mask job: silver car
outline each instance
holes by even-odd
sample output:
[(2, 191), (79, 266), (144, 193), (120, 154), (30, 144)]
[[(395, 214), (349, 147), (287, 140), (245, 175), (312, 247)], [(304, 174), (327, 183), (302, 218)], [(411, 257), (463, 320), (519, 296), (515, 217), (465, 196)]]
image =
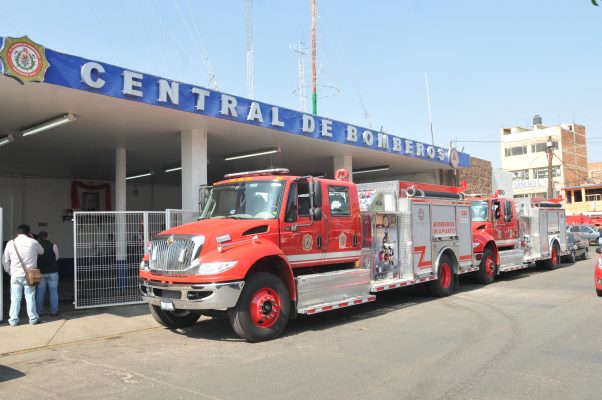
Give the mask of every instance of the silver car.
[(567, 228), (567, 232), (579, 234), (578, 235), (582, 238), (587, 240), (590, 244), (598, 245), (598, 240), (600, 236), (599, 232), (593, 226), (587, 225), (572, 225)]

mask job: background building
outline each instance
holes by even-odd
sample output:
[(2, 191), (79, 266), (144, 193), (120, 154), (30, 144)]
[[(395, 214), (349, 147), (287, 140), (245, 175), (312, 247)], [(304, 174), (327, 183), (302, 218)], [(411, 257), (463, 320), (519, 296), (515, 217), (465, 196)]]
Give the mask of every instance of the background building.
[(553, 150), (552, 169), (554, 196), (559, 195), (562, 188), (577, 186), (587, 182), (588, 176), (586, 137), (585, 127), (574, 123), (550, 127), (543, 125), (540, 117), (536, 115), (533, 119), (533, 126), (529, 128), (518, 127), (502, 128), (500, 132), (502, 146), (501, 149), (502, 169), (512, 173), (514, 197), (546, 197), (548, 185), (548, 160), (546, 152), (548, 137), (552, 138)]
[(465, 181), (467, 184), (466, 193), (475, 193), (492, 194), (492, 167), (490, 161), (481, 159), (475, 157), (471, 157), (471, 164), (469, 168), (461, 169), (458, 170), (458, 182)]

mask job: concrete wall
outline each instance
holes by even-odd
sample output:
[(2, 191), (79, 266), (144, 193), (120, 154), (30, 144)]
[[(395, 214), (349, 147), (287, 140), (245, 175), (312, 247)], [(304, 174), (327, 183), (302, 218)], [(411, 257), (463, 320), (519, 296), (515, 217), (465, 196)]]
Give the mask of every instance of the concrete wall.
[[(44, 230), (49, 232), (50, 240), (58, 244), (62, 258), (73, 257), (73, 224), (70, 220), (63, 222), (62, 218), (66, 210), (71, 208), (71, 180), (9, 177), (0, 177), (0, 206), (3, 210), (3, 232), (4, 240), (8, 240), (15, 235), (16, 226), (23, 223), (28, 224), (34, 233)], [(171, 187), (135, 184), (127, 184), (127, 211), (162, 211), (168, 208), (181, 209), (181, 191), (179, 187)]]

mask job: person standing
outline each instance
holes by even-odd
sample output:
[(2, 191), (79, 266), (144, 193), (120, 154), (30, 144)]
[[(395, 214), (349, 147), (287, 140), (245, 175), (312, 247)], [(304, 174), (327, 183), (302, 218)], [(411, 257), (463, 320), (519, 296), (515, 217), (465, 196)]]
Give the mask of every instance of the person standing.
[(38, 255), (42, 255), (44, 251), (43, 247), (35, 240), (31, 236), (29, 225), (19, 225), (17, 228), (17, 237), (8, 242), (3, 255), (2, 262), (5, 270), (11, 277), (11, 303), (9, 313), (9, 325), (16, 326), (19, 321), (19, 314), (23, 293), (25, 293), (26, 306), (30, 324), (35, 326), (39, 321), (39, 316), (36, 310), (35, 295), (35, 286), (27, 286), (24, 269), (32, 268), (36, 268)]
[(57, 245), (48, 240), (48, 234), (45, 230), (38, 233), (38, 240), (44, 250), (43, 254), (39, 256), (37, 261), (38, 267), (41, 271), (41, 280), (36, 290), (36, 309), (39, 315), (43, 312), (46, 289), (48, 287), (50, 302), (50, 309), (51, 315), (56, 316), (59, 312), (58, 284), (59, 280), (58, 267), (59, 251)]

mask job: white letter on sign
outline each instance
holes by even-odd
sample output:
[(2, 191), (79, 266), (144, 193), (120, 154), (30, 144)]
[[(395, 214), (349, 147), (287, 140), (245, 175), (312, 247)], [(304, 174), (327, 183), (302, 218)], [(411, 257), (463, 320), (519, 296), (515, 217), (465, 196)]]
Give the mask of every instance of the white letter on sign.
[(193, 87), (191, 91), (192, 93), (197, 95), (197, 98), (196, 109), (200, 111), (204, 111), (205, 107), (205, 98), (209, 96), (210, 92), (201, 88)]
[(362, 133), (362, 136), (363, 140), (366, 145), (371, 146), (373, 143), (374, 139), (372, 131), (366, 130)]
[(238, 117), (238, 115), (235, 108), (237, 105), (237, 100), (235, 97), (224, 94), (222, 94), (221, 97), (222, 102), (221, 103), (221, 108), (220, 113), (223, 115), (230, 115), (234, 117)]
[(355, 126), (348, 125), (347, 128), (347, 141), (353, 142), (357, 142), (358, 138), (357, 133), (357, 128), (353, 127)]
[(445, 158), (444, 150), (440, 148), (438, 148), (437, 151), (438, 157), (440, 161), (443, 161)]
[(389, 144), (388, 135), (382, 133), (378, 133), (378, 147), (381, 148), (387, 149), (389, 148)]
[(142, 83), (143, 75), (139, 73), (125, 70), (123, 72), (124, 83), (123, 90), (123, 94), (139, 97), (143, 97), (143, 93), (141, 89), (142, 87)]
[(425, 155), (424, 148), (424, 144), (422, 143), (416, 143), (416, 155), (420, 157), (424, 157)]
[(393, 137), (392, 139), (393, 143), (393, 150), (401, 153), (402, 149), (401, 139), (397, 137)]
[(315, 122), (312, 116), (307, 115), (303, 113), (302, 124), (302, 128), (303, 132), (308, 133), (313, 133), (315, 129)]
[(258, 103), (253, 101), (250, 106), (248, 115), (247, 116), (247, 120), (250, 121), (254, 121), (263, 122), (263, 119), (260, 107)]
[(321, 135), (324, 136), (328, 137), (332, 137), (332, 121), (330, 120), (323, 119), (321, 125)]
[(410, 140), (405, 140), (405, 154), (412, 154), (414, 153), (414, 149), (413, 146), (414, 142)]
[(280, 121), (279, 118), (279, 108), (275, 106), (273, 106), (272, 109), (272, 120), (271, 124), (274, 126), (284, 127), (284, 122)]
[(428, 146), (426, 151), (428, 156), (430, 159), (434, 159), (435, 157), (435, 148), (432, 146)]
[(179, 104), (179, 82), (172, 82), (170, 85), (165, 79), (159, 79), (159, 95), (158, 102), (167, 102), (167, 97), (169, 97), (170, 102), (175, 105)]
[(81, 78), (83, 82), (92, 88), (96, 89), (100, 89), (104, 86), (105, 82), (100, 76), (95, 80), (92, 79), (92, 72), (94, 71), (99, 75), (105, 72), (104, 68), (101, 64), (94, 62), (88, 62), (81, 67)]

